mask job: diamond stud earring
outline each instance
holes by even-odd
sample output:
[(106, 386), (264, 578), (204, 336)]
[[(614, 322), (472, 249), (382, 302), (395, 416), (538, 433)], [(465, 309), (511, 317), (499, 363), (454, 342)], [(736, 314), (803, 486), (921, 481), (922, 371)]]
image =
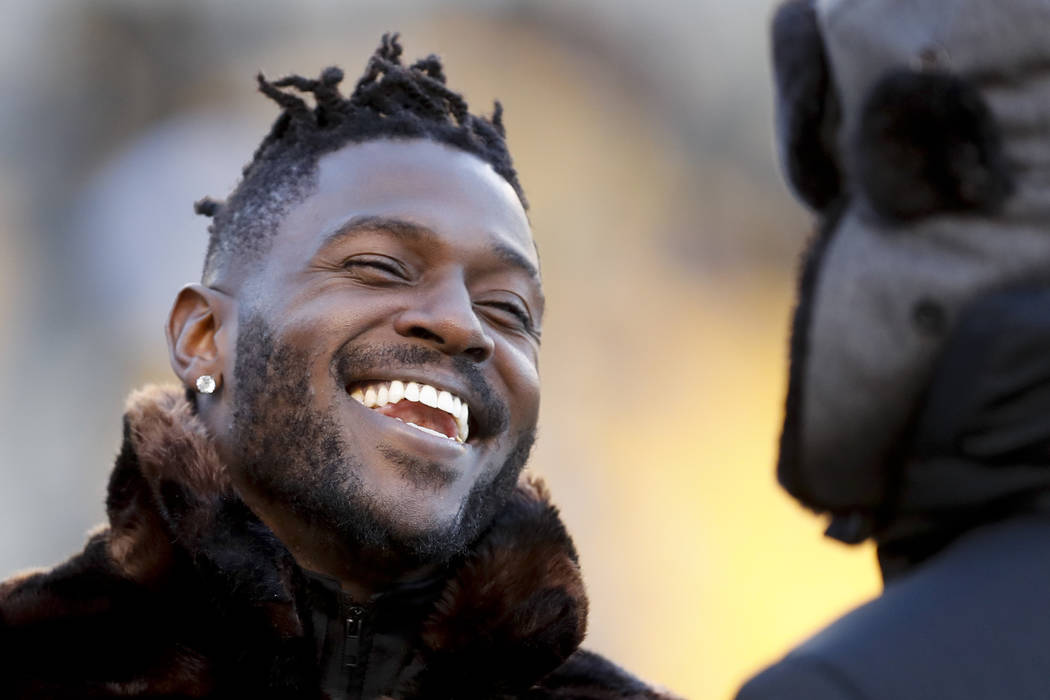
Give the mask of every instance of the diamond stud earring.
[(199, 392), (203, 394), (212, 394), (216, 388), (216, 384), (215, 380), (211, 375), (205, 374), (197, 378), (196, 383), (196, 387)]

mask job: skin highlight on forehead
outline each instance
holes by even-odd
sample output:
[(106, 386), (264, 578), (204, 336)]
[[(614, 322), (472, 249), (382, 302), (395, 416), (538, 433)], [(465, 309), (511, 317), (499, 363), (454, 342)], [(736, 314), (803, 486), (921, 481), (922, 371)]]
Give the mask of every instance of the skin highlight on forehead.
[[(352, 191), (356, 200), (367, 203), (374, 216), (396, 213), (403, 200), (413, 200), (425, 215), (439, 222), (448, 202), (470, 200), (471, 220), (457, 221), (461, 228), (473, 229), (474, 220), (499, 224), (489, 231), (522, 247), (522, 252), (538, 267), (529, 223), (525, 210), (513, 189), (490, 165), (474, 155), (443, 144), (421, 139), (400, 140), (384, 139), (346, 147), (322, 157), (318, 165), (316, 192), (326, 190), (334, 193)], [(417, 221), (426, 227), (429, 222)]]

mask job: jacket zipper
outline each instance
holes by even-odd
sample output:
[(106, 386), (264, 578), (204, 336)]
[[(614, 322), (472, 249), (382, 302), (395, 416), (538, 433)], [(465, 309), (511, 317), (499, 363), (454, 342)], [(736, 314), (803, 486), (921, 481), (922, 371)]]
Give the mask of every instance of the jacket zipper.
[(345, 667), (349, 669), (356, 669), (361, 663), (360, 655), (361, 651), (361, 636), (364, 614), (364, 608), (357, 605), (351, 605), (346, 612), (343, 662)]

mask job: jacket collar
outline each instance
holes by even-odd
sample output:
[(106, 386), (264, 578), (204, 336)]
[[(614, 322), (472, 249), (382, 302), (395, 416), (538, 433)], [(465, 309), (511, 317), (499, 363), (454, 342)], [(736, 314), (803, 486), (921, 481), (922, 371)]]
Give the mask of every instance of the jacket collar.
[[(110, 526), (106, 538), (108, 554), (126, 577), (156, 589), (185, 577), (204, 585), (230, 604), (250, 609), (283, 639), (304, 636), (304, 621), (296, 593), (304, 576), (286, 549), (237, 496), (203, 424), (179, 388), (150, 386), (133, 394), (127, 402), (123, 447), (110, 480), (107, 504)], [(456, 566), (422, 624), (422, 643), (399, 690), (399, 696), (433, 696), (455, 688), (458, 692), (497, 693), (528, 686), (562, 663), (581, 643), (586, 627), (587, 603), (575, 549), (543, 482), (525, 475), (494, 522)]]

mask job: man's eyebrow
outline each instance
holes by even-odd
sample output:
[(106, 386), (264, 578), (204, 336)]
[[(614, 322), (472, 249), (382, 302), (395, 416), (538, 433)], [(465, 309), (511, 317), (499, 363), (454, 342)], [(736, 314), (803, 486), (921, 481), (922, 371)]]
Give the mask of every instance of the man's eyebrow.
[(540, 276), (538, 268), (525, 256), (513, 247), (500, 243), (495, 243), (492, 248), (493, 252), (504, 262), (523, 270), (532, 278), (537, 282), (540, 282)]
[(426, 241), (435, 237), (435, 233), (427, 227), (407, 220), (381, 216), (364, 215), (353, 217), (337, 226), (332, 232), (326, 235), (319, 248), (321, 250), (351, 238), (362, 233), (380, 231), (388, 233), (399, 239), (413, 242)]
[(536, 265), (515, 248), (501, 243), (493, 244), (492, 250), (502, 261), (526, 272), (529, 276), (533, 284), (538, 306), (537, 313), (540, 318), (543, 314), (546, 302), (542, 287), (542, 282), (539, 271)]

